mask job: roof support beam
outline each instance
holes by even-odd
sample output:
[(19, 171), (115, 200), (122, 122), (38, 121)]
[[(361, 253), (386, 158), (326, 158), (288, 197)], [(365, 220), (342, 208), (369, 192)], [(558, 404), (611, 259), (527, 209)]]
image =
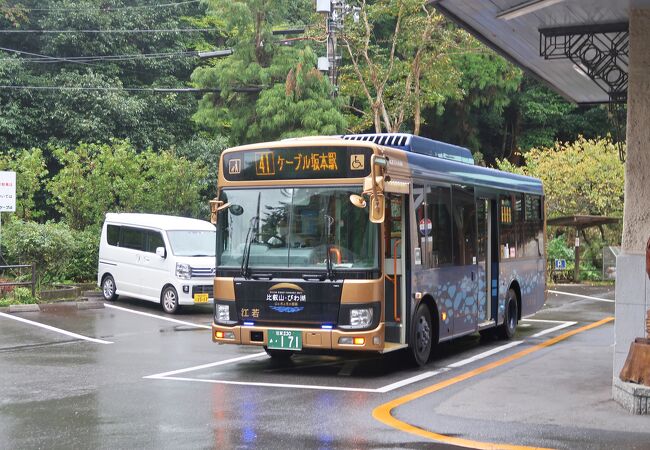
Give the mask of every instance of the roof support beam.
[(565, 0), (529, 0), (510, 8), (500, 12), (496, 16), (496, 18), (506, 20), (510, 20), (533, 12), (541, 9), (564, 1)]

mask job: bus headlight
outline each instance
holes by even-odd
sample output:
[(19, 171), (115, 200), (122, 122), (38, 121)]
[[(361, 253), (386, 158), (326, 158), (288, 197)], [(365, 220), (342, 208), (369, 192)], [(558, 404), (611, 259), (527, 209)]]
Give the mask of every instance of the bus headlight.
[(230, 309), (229, 305), (223, 304), (217, 304), (217, 308), (216, 312), (215, 317), (216, 322), (227, 323), (225, 322), (230, 322)]
[(176, 277), (180, 279), (190, 279), (191, 277), (191, 269), (189, 264), (176, 263)]
[(364, 308), (360, 309), (350, 309), (350, 328), (366, 328), (370, 326), (372, 322), (373, 314), (373, 308)]

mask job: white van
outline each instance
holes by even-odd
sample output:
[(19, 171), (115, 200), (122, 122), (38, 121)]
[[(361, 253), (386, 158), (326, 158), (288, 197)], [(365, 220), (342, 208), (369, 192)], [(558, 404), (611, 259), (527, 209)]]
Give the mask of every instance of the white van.
[(102, 231), (99, 249), (98, 283), (106, 300), (114, 300), (120, 295), (157, 302), (161, 304), (163, 310), (168, 313), (176, 313), (181, 305), (188, 305), (213, 303), (213, 280), (215, 273), (215, 226), (206, 221), (180, 217), (149, 214), (121, 213), (107, 213)]

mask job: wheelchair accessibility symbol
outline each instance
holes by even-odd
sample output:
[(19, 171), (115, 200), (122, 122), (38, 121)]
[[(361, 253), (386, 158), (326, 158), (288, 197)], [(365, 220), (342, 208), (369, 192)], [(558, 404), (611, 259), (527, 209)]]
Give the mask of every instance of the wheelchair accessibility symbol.
[(350, 158), (350, 166), (351, 170), (363, 170), (365, 166), (365, 155), (363, 154), (352, 154)]

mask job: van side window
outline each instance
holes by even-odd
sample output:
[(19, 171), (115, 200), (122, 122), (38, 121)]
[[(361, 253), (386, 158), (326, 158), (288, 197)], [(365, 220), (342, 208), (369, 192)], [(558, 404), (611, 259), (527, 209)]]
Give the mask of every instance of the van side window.
[(145, 235), (143, 230), (135, 229), (136, 228), (123, 227), (122, 232), (122, 241), (120, 245), (122, 247), (138, 250), (144, 250), (144, 239)]
[(157, 247), (165, 247), (165, 245), (161, 233), (157, 231), (147, 231), (147, 244), (146, 251), (148, 252), (155, 253)]
[(119, 246), (120, 226), (112, 225), (107, 225), (107, 241), (109, 245), (115, 246)]

